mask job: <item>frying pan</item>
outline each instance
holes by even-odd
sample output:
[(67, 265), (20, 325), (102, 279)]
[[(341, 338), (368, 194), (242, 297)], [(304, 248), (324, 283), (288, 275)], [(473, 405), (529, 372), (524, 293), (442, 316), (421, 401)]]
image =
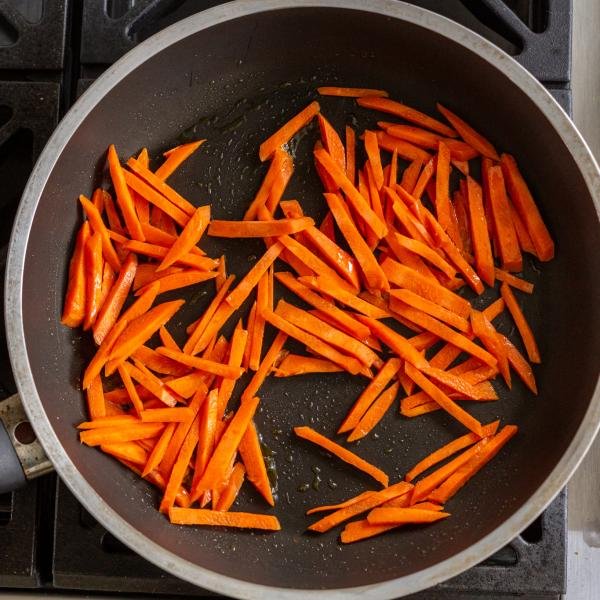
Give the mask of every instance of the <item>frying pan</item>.
[[(36, 433), (58, 473), (90, 513), (128, 546), (165, 570), (210, 590), (242, 598), (391, 598), (424, 589), (469, 568), (515, 537), (538, 515), (564, 485), (592, 441), (600, 419), (600, 401), (596, 391), (600, 351), (600, 233), (597, 208), (600, 180), (597, 166), (579, 133), (549, 94), (510, 57), (475, 34), (437, 15), (396, 1), (320, 0), (238, 1), (198, 14), (155, 35), (107, 70), (65, 117), (40, 157), (23, 197), (12, 238), (6, 281), (6, 317), (12, 364), (22, 400)], [(266, 169), (257, 159), (257, 144), (313, 98), (318, 84), (338, 84), (385, 88), (393, 97), (432, 114), (437, 100), (458, 111), (502, 148), (515, 153), (557, 241), (557, 259), (545, 265), (528, 264), (526, 274), (536, 283), (536, 294), (523, 302), (537, 334), (544, 363), (536, 368), (540, 391), (538, 398), (526, 393), (519, 382), (496, 403), (475, 403), (468, 410), (485, 423), (497, 417), (520, 426), (520, 433), (448, 506), (452, 517), (434, 526), (410, 528), (350, 546), (340, 546), (334, 531), (317, 538), (303, 533), (309, 522), (303, 514), (309, 506), (337, 501), (370, 487), (372, 483), (291, 436), (292, 425), (311, 424), (329, 436), (364, 384), (343, 374), (288, 379), (270, 379), (261, 391), (261, 410), (256, 419), (277, 464), (280, 532), (269, 535), (172, 526), (156, 510), (156, 491), (103, 454), (79, 444), (74, 426), (85, 417), (78, 379), (93, 350), (87, 338), (58, 324), (73, 236), (77, 223), (76, 198), (104, 180), (105, 149), (113, 142), (124, 158), (147, 144), (153, 156), (181, 140), (205, 137), (210, 141), (173, 176), (172, 184), (195, 203), (211, 202), (216, 218), (240, 218)], [(455, 422), (440, 412), (405, 420), (391, 410), (376, 432), (356, 450), (397, 479), (421, 457), (462, 432)], [(297, 169), (286, 196), (300, 198), (310, 215), (323, 216), (323, 203), (309, 153), (316, 135), (313, 125), (292, 143)], [(241, 275), (262, 251), (260, 243), (206, 240), (205, 251), (214, 256), (226, 249), (231, 269)], [(358, 108), (352, 101), (322, 98), (322, 110), (338, 129), (349, 120), (362, 130), (381, 116)], [(209, 300), (208, 286), (188, 295), (188, 304), (174, 322), (178, 336)], [(263, 505), (248, 489), (237, 507), (252, 511)]]

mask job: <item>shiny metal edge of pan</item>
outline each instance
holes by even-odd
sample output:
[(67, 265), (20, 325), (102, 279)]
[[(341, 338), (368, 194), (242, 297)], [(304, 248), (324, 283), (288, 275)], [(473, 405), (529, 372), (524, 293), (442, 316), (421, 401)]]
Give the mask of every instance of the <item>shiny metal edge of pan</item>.
[(493, 67), (502, 71), (533, 101), (561, 137), (580, 170), (595, 204), (596, 212), (600, 214), (600, 172), (588, 146), (569, 118), (545, 88), (527, 71), (506, 53), (477, 34), (454, 22), (429, 11), (394, 0), (371, 0), (367, 3), (360, 0), (237, 0), (205, 11), (172, 25), (143, 42), (113, 65), (98, 79), (65, 116), (50, 139), (33, 170), (22, 198), (12, 234), (6, 274), (5, 313), (8, 342), (13, 372), (28, 415), (59, 475), (89, 512), (124, 543), (164, 570), (192, 583), (219, 593), (245, 599), (304, 599), (308, 597), (329, 600), (359, 596), (364, 599), (384, 599), (417, 592), (454, 576), (478, 563), (513, 539), (539, 515), (566, 483), (591, 444), (600, 424), (600, 394), (597, 386), (581, 426), (561, 460), (530, 500), (499, 527), (477, 543), (453, 557), (419, 572), (400, 578), (372, 585), (334, 590), (299, 590), (269, 587), (224, 576), (195, 565), (165, 550), (132, 527), (107, 505), (78, 472), (64, 450), (47, 417), (37, 392), (28, 360), (22, 320), (22, 279), (29, 233), (43, 189), (57, 159), (75, 130), (104, 95), (135, 68), (163, 49), (194, 33), (239, 17), (288, 8), (328, 7), (377, 13), (403, 20), (434, 31), (476, 53)]

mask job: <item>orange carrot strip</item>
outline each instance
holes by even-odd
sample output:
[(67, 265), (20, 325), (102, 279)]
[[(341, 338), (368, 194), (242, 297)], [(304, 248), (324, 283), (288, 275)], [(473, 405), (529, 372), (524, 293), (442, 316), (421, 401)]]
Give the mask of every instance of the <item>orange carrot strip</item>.
[(157, 442), (154, 446), (148, 457), (142, 472), (142, 477), (146, 477), (151, 472), (156, 469), (162, 460), (177, 425), (175, 422), (170, 422), (166, 426)]
[(334, 511), (340, 509), (348, 507), (359, 502), (368, 498), (377, 492), (371, 491), (366, 491), (354, 497), (335, 505), (326, 505), (314, 507), (306, 511), (306, 515), (314, 514), (320, 512)]
[(274, 377), (287, 377), (312, 373), (324, 373), (341, 372), (345, 370), (329, 360), (316, 357), (310, 357), (293, 354), (287, 354), (273, 371)]
[(401, 365), (401, 361), (396, 358), (390, 358), (379, 371), (376, 376), (372, 379), (355, 402), (337, 431), (338, 434), (349, 432), (355, 428), (373, 403), (382, 393), (388, 384), (397, 373)]
[(400, 482), (378, 492), (374, 492), (351, 504), (335, 511), (309, 526), (308, 529), (322, 533), (357, 515), (376, 507), (394, 498), (405, 494), (412, 489), (413, 485), (405, 482)]
[(221, 221), (215, 220), (211, 221), (208, 230), (208, 235), (218, 237), (244, 238), (257, 237), (277, 237), (283, 235), (296, 233), (304, 230), (314, 225), (313, 219), (306, 217), (295, 219), (284, 219), (268, 221)]
[[(171, 233), (147, 223), (142, 223), (142, 229), (148, 243), (169, 248), (174, 244), (178, 236), (176, 232)], [(205, 256), (205, 254), (198, 246), (193, 246), (190, 250), (190, 254), (195, 254), (199, 256)], [(158, 265), (153, 265), (156, 270)]]
[(101, 444), (100, 449), (104, 452), (117, 458), (123, 460), (127, 460), (138, 465), (144, 465), (147, 461), (148, 454), (146, 450), (140, 446), (137, 442), (128, 442)]
[(106, 416), (106, 406), (102, 383), (101, 376), (95, 376), (87, 390), (86, 396), (87, 400), (87, 405), (89, 418), (93, 420), (102, 417)]
[(130, 372), (126, 365), (127, 363), (119, 364), (117, 368), (122, 381), (124, 385), (132, 405), (137, 414), (138, 417), (144, 409), (144, 406), (140, 398), (136, 387), (131, 377)]
[(533, 242), (524, 223), (511, 200), (507, 196), (508, 207), (515, 230), (521, 250), (529, 253), (537, 257), (537, 254)]
[(449, 234), (452, 239), (455, 239), (451, 232), (450, 206), (449, 185), (450, 173), (451, 169), (450, 162), (450, 152), (448, 146), (441, 141), (439, 141), (438, 152), (436, 164), (436, 179), (435, 208), (438, 221), (444, 230)]
[(481, 154), (499, 162), (500, 158), (492, 144), (463, 120), (445, 107), (438, 103), (437, 108), (451, 124), (465, 142)]
[(401, 383), (397, 382), (381, 393), (378, 397), (367, 410), (351, 433), (347, 439), (348, 442), (355, 441), (364, 437), (376, 426), (383, 417), (396, 398), (400, 384)]
[(228, 511), (234, 502), (244, 481), (246, 473), (243, 463), (237, 462), (234, 466), (229, 477), (228, 483), (222, 492), (217, 503), (216, 502), (215, 510), (220, 511)]
[(243, 436), (258, 406), (259, 399), (255, 397), (248, 400), (243, 401), (230, 422), (217, 445), (211, 458), (197, 486), (197, 490), (201, 492), (213, 489), (222, 481), (226, 467), (232, 460), (237, 450)]
[(90, 235), (90, 226), (87, 220), (81, 227), (77, 235), (75, 247), (72, 257), (69, 264), (69, 274), (67, 290), (61, 319), (61, 323), (72, 328), (80, 326), (85, 318), (86, 304), (86, 282), (84, 258), (84, 250)]
[(413, 367), (410, 363), (405, 363), (405, 370), (408, 376), (424, 391), (447, 412), (478, 436), (482, 437), (482, 428), (481, 423), (459, 406), (434, 384), (419, 371)]
[(385, 487), (387, 487), (389, 482), (388, 476), (382, 471), (358, 456), (310, 428), (306, 426), (294, 427), (294, 433), (298, 436), (319, 446), (347, 463), (368, 474)]
[(165, 425), (158, 423), (139, 423), (122, 427), (104, 428), (99, 428), (80, 432), (80, 441), (89, 446), (97, 446), (102, 444), (117, 443), (144, 439), (153, 438), (160, 434)]
[(323, 146), (336, 162), (341, 169), (345, 171), (345, 153), (344, 146), (338, 134), (326, 118), (321, 114), (317, 116)]
[(425, 164), (419, 176), (412, 192), (410, 192), (416, 199), (421, 200), (422, 195), (425, 190), (435, 171), (435, 159), (431, 157)]
[(105, 261), (103, 267), (102, 281), (99, 302), (99, 310), (106, 300), (115, 280), (115, 274), (108, 262)]
[(164, 404), (173, 408), (177, 403), (177, 399), (168, 389), (159, 378), (154, 375), (141, 363), (136, 361), (135, 366), (127, 362), (122, 363), (129, 375), (141, 385), (150, 392)]
[(100, 303), (102, 291), (103, 266), (102, 249), (102, 239), (100, 233), (94, 233), (87, 241), (83, 251), (84, 258), (85, 280), (86, 287), (85, 294), (86, 305), (83, 326), (84, 330), (89, 329), (96, 321), (100, 308)]
[[(428, 455), (413, 467), (405, 476), (405, 481), (410, 482), (419, 475), (433, 466), (451, 456), (457, 452), (478, 442), (480, 439), (477, 435), (471, 432), (457, 438)], [(483, 426), (483, 436), (487, 437), (495, 435), (499, 425), (499, 419), (487, 425)]]
[(284, 332), (279, 331), (271, 346), (265, 355), (259, 367), (246, 388), (242, 394), (242, 400), (246, 400), (251, 398), (257, 393), (279, 355), (288, 336)]
[(267, 530), (276, 531), (281, 529), (278, 519), (274, 516), (243, 512), (228, 512), (204, 509), (197, 509), (173, 507), (169, 511), (170, 522), (174, 524), (185, 525), (202, 525)]
[(165, 347), (159, 347), (156, 352), (195, 369), (200, 370), (223, 377), (237, 379), (243, 374), (244, 370), (240, 367), (234, 367), (213, 361), (188, 355), (180, 351), (175, 351)]
[[(135, 241), (130, 241), (125, 244), (125, 248), (130, 251), (157, 259), (164, 259), (168, 253), (169, 249), (159, 245)], [(217, 267), (217, 262), (213, 259), (190, 252), (177, 259), (177, 263), (200, 270), (207, 271), (212, 270)]]
[(167, 158), (157, 170), (156, 169), (155, 175), (162, 180), (166, 180), (178, 167), (206, 141), (205, 139), (178, 146), (170, 150), (164, 154)]
[(102, 251), (104, 256), (107, 261), (115, 271), (119, 271), (121, 267), (121, 263), (117, 254), (113, 246), (107, 229), (103, 221), (100, 213), (96, 206), (84, 196), (80, 194), (79, 199), (88, 218), (94, 232), (99, 234), (102, 239)]
[[(160, 294), (179, 289), (217, 278), (217, 272), (210, 272), (194, 270), (187, 270), (179, 272), (167, 274), (163, 277), (156, 278), (155, 282), (159, 284), (159, 289), (158, 293)], [(135, 297), (145, 292), (150, 284), (148, 284), (137, 291)]]
[(239, 452), (242, 460), (246, 468), (246, 473), (249, 481), (253, 484), (269, 505), (274, 506), (274, 501), (272, 493), (271, 486), (268, 476), (260, 443), (260, 438), (254, 422), (251, 420), (239, 445)]
[(420, 256), (442, 271), (446, 275), (450, 278), (454, 277), (456, 274), (456, 269), (451, 265), (436, 252), (424, 243), (395, 232), (391, 232), (386, 239), (387, 241), (392, 236), (396, 242), (411, 252)]
[(179, 346), (167, 329), (163, 325), (159, 329), (159, 336), (163, 345), (167, 347), (177, 351), (181, 351)]
[(111, 195), (103, 189), (103, 193), (104, 203), (104, 207), (110, 228), (116, 232), (124, 235), (126, 232), (122, 224), (113, 199)]
[(372, 97), (387, 97), (388, 93), (383, 90), (364, 88), (329, 86), (324, 86), (317, 88), (318, 94), (326, 96), (333, 96), (344, 97), (359, 98), (367, 96)]
[(475, 261), (479, 275), (488, 285), (493, 286), (495, 277), (494, 265), (488, 228), (483, 205), (481, 186), (475, 180), (469, 176), (467, 179), (467, 194), (469, 214), (469, 220), (471, 228), (471, 238), (475, 257)]
[(265, 206), (277, 179), (281, 177), (282, 173), (285, 174), (289, 169), (291, 158), (283, 149), (277, 148), (275, 151), (267, 172), (255, 197), (244, 215), (243, 220), (251, 220), (256, 219), (260, 208)]
[(478, 337), (482, 343), (497, 360), (498, 364), (498, 368), (504, 379), (509, 389), (511, 388), (511, 380), (508, 362), (508, 358), (506, 350), (498, 338), (497, 332), (494, 327), (486, 317), (478, 311), (473, 310), (471, 314), (471, 322), (474, 335)]
[(140, 422), (139, 417), (129, 414), (119, 413), (113, 415), (99, 416), (90, 421), (83, 422), (77, 425), (77, 429), (89, 430), (104, 427), (110, 427), (127, 425)]
[(121, 166), (115, 147), (111, 144), (109, 147), (107, 156), (108, 160), (109, 168), (118, 203), (124, 218), (127, 229), (131, 237), (136, 240), (144, 241), (145, 237), (141, 229), (140, 223), (136, 213), (131, 195), (128, 186), (125, 173)]
[(398, 157), (409, 161), (420, 160), (424, 162), (430, 158), (430, 154), (425, 150), (407, 141), (394, 137), (383, 131), (377, 131), (376, 135), (379, 148), (380, 148), (389, 152), (396, 153)]
[(489, 191), (491, 207), (499, 253), (502, 263), (503, 268), (509, 271), (513, 271), (518, 272), (522, 271), (523, 263), (519, 243), (508, 203), (502, 170), (500, 166), (489, 168), (488, 173)]
[(456, 137), (457, 135), (455, 131), (446, 125), (435, 119), (417, 110), (395, 101), (389, 99), (376, 97), (366, 97), (357, 99), (357, 103), (364, 108), (368, 108), (395, 115), (425, 128), (449, 137)]
[(513, 344), (506, 337), (501, 334), (498, 334), (498, 338), (505, 347), (509, 363), (517, 373), (525, 384), (533, 393), (537, 395), (537, 387), (534, 375), (530, 365), (529, 364)]
[(320, 106), (315, 100), (299, 113), (287, 122), (271, 136), (260, 145), (259, 150), (259, 157), (262, 162), (271, 157), (274, 151), (289, 142), (293, 136), (297, 133), (311, 121), (314, 116), (320, 112)]
[(396, 525), (412, 523), (428, 523), (437, 521), (448, 517), (451, 513), (417, 509), (411, 508), (375, 508), (367, 515), (367, 521), (373, 525), (387, 525), (392, 524)]
[[(166, 382), (165, 385), (179, 396), (186, 399), (192, 397), (200, 385), (204, 385), (206, 373), (202, 371), (195, 370), (176, 379), (172, 379)], [(182, 367), (189, 371), (189, 367), (186, 367), (175, 361), (171, 361)], [(173, 360), (156, 353), (166, 360)]]
[(437, 502), (444, 503), (449, 499), (462, 487), (501, 450), (504, 445), (516, 434), (518, 430), (517, 426), (511, 425), (506, 425), (502, 430), (481, 447), (477, 453), (465, 464), (458, 469), (436, 489), (429, 494), (428, 499)]
[(381, 189), (384, 183), (383, 170), (378, 142), (377, 134), (370, 130), (365, 130), (364, 137), (365, 148), (370, 166), (372, 170), (377, 189)]
[(504, 282), (500, 289), (502, 297), (518, 329), (527, 353), (529, 360), (534, 363), (540, 363), (541, 361), (539, 350), (533, 333), (519, 305), (517, 300), (509, 286)]
[[(228, 365), (234, 368), (239, 368), (242, 362), (244, 351), (249, 341), (248, 336), (248, 332), (239, 326), (235, 329), (231, 340), (231, 344)], [(220, 420), (224, 414), (237, 379), (229, 378), (224, 378), (221, 383), (218, 394), (218, 402), (217, 417)]]
[[(483, 389), (471, 384), (466, 377), (450, 373), (446, 371), (432, 367), (427, 367), (422, 371), (425, 375), (448, 388), (458, 393), (461, 397), (474, 400), (489, 399), (489, 387), (484, 393)], [(498, 396), (493, 392), (494, 400)]]
[(521, 278), (516, 276), (501, 269), (495, 268), (495, 278), (506, 283), (510, 286), (523, 292), (528, 294), (532, 294), (534, 290), (534, 284)]
[(185, 213), (191, 216), (196, 209), (193, 205), (179, 194), (170, 186), (164, 182), (164, 179), (158, 176), (134, 158), (130, 158), (126, 165), (137, 175), (153, 187), (172, 203)]
[(174, 408), (166, 408), (144, 409), (140, 414), (142, 422), (161, 422), (166, 423), (186, 421), (193, 416), (193, 411), (188, 407), (176, 407)]
[(248, 330), (248, 343), (244, 342), (245, 348), (243, 353), (248, 355), (247, 361), (248, 368), (255, 371), (259, 366), (261, 357), (265, 326), (265, 322), (262, 316), (263, 310), (273, 308), (269, 305), (268, 292), (268, 271), (259, 280), (257, 287), (257, 298), (254, 318), (251, 332), (249, 323)]
[(283, 247), (281, 243), (275, 242), (253, 266), (252, 268), (239, 283), (235, 289), (226, 296), (224, 301), (234, 310), (238, 309), (267, 270), (279, 255)]
[(554, 256), (554, 243), (547, 228), (544, 223), (538, 208), (513, 156), (504, 153), (501, 158), (502, 171), (513, 203), (527, 230), (535, 248), (536, 254), (541, 261), (550, 261)]
[(354, 129), (347, 125), (345, 129), (346, 164), (345, 174), (348, 180), (354, 185), (356, 177), (355, 148), (356, 142)]

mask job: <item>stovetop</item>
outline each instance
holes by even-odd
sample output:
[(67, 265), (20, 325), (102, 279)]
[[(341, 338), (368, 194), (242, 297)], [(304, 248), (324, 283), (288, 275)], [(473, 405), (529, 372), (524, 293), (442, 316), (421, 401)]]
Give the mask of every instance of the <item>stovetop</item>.
[[(10, 230), (23, 188), (34, 163), (62, 114), (102, 71), (145, 38), (184, 17), (223, 2), (213, 0), (0, 0), (0, 180), (3, 188), (0, 197), (0, 270), (3, 277)], [(126, 548), (85, 511), (62, 483), (52, 474), (32, 483), (16, 493), (0, 495), (0, 591), (19, 589), (55, 591), (103, 592), (204, 596), (212, 594), (166, 574)], [(415, 0), (410, 2), (451, 18), (491, 40), (529, 69), (550, 91), (567, 112), (571, 111), (571, 46), (572, 0)], [(543, 514), (515, 540), (481, 564), (431, 590), (410, 597), (415, 600), (501, 598), (519, 595), (556, 598), (566, 590), (566, 494), (564, 490)], [(3, 321), (0, 321), (0, 399), (16, 391), (8, 360)]]

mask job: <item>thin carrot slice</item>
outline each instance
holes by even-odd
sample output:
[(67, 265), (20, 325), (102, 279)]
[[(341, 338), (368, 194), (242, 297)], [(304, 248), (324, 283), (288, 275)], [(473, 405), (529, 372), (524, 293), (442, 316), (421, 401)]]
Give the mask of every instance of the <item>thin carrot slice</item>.
[(515, 230), (521, 250), (531, 254), (537, 256), (535, 248), (530, 236), (524, 223), (511, 200), (507, 196), (508, 207)]
[(511, 379), (509, 370), (507, 353), (505, 348), (498, 338), (497, 332), (489, 320), (479, 311), (473, 310), (471, 314), (471, 322), (474, 335), (477, 336), (489, 352), (494, 355), (498, 363), (498, 368), (504, 379), (509, 389), (511, 388)]
[(437, 218), (440, 224), (453, 240), (455, 238), (451, 232), (450, 205), (450, 196), (449, 192), (450, 174), (451, 169), (450, 162), (450, 151), (447, 145), (440, 141), (438, 147), (438, 152), (436, 164), (436, 184), (435, 207)]
[(177, 351), (181, 351), (180, 347), (172, 336), (167, 329), (162, 325), (159, 330), (159, 336), (163, 345), (167, 347)]
[(391, 237), (393, 237), (395, 242), (410, 251), (420, 256), (442, 271), (447, 277), (452, 278), (456, 275), (456, 269), (437, 253), (424, 243), (395, 232), (391, 232), (386, 239), (387, 241)]
[(346, 165), (345, 174), (348, 180), (354, 185), (356, 177), (355, 148), (356, 142), (354, 129), (347, 125), (345, 130)]
[(294, 234), (304, 230), (314, 225), (313, 219), (306, 217), (295, 219), (284, 219), (268, 221), (221, 221), (215, 220), (211, 221), (208, 230), (208, 235), (216, 237), (246, 238), (255, 237), (276, 237), (289, 234)]
[(405, 370), (408, 376), (424, 391), (447, 412), (478, 436), (482, 437), (482, 424), (454, 402), (440, 389), (409, 363), (406, 363)]
[(274, 377), (287, 377), (307, 374), (312, 373), (327, 373), (340, 372), (345, 371), (340, 366), (326, 359), (315, 357), (310, 357), (293, 354), (288, 354), (283, 359), (273, 370)]
[(166, 180), (178, 167), (207, 140), (198, 140), (198, 141), (178, 146), (165, 153), (166, 159), (158, 169), (156, 170), (155, 175), (162, 180)]
[(145, 238), (140, 225), (126, 179), (126, 174), (122, 168), (114, 145), (110, 144), (107, 155), (109, 168), (118, 203), (124, 218), (126, 227), (131, 237), (136, 240), (143, 241)]
[[(231, 341), (228, 365), (234, 368), (239, 368), (241, 364), (245, 348), (249, 342), (248, 337), (248, 331), (238, 326), (234, 331)], [(223, 416), (237, 380), (233, 378), (224, 378), (221, 382), (218, 394), (218, 403), (217, 416), (220, 421)]]
[(368, 498), (377, 492), (371, 491), (366, 491), (354, 497), (335, 505), (326, 505), (314, 507), (306, 511), (306, 515), (309, 515), (321, 512), (333, 511), (348, 507), (359, 502)]
[(448, 137), (456, 137), (457, 135), (455, 131), (446, 125), (435, 119), (417, 110), (395, 101), (384, 98), (374, 97), (359, 98), (357, 102), (360, 106), (395, 115), (425, 128), (436, 132)]
[(80, 326), (85, 318), (86, 306), (86, 283), (84, 257), (84, 250), (91, 234), (89, 222), (86, 220), (80, 228), (76, 239), (75, 248), (69, 264), (69, 274), (67, 290), (61, 319), (61, 323), (72, 328)]
[(147, 461), (148, 455), (147, 451), (139, 445), (139, 442), (132, 441), (128, 442), (101, 444), (100, 449), (107, 454), (108, 454), (122, 460), (127, 460), (140, 466), (144, 465)]
[(103, 255), (107, 261), (115, 271), (119, 271), (121, 267), (121, 263), (117, 254), (114, 248), (106, 227), (102, 219), (100, 212), (93, 203), (88, 200), (85, 196), (80, 195), (79, 199), (88, 218), (94, 232), (99, 234), (102, 239), (102, 249)]
[(169, 511), (170, 522), (174, 524), (185, 525), (197, 525), (216, 526), (276, 531), (281, 529), (278, 519), (274, 516), (243, 512), (228, 512), (204, 509), (197, 509), (173, 507)]
[[(472, 432), (459, 437), (428, 455), (413, 467), (405, 476), (405, 481), (410, 482), (423, 472), (461, 450), (477, 443), (480, 439), (477, 435)], [(483, 426), (483, 433), (484, 437), (493, 436), (497, 431), (499, 424), (499, 419), (487, 425)]]
[[(157, 292), (160, 294), (198, 284), (216, 278), (217, 272), (210, 272), (194, 270), (186, 270), (168, 274), (163, 277), (158, 277), (153, 283), (157, 283), (159, 287)], [(150, 284), (148, 284), (136, 291), (135, 296), (139, 296), (145, 292)]]
[[(462, 397), (474, 400), (489, 399), (489, 394), (476, 386), (471, 384), (467, 378), (463, 376), (454, 374), (443, 370), (432, 367), (426, 367), (423, 371), (423, 373), (440, 384), (456, 392)], [(493, 395), (495, 400), (497, 396), (494, 391)]]
[(218, 411), (218, 389), (213, 389), (208, 394), (205, 401), (200, 410), (200, 425), (199, 440), (194, 467), (194, 475), (191, 486), (191, 498), (192, 502), (196, 501), (204, 493), (198, 488), (198, 484), (214, 451), (216, 440), (217, 427), (219, 420), (217, 415)]
[(169, 408), (164, 408), (144, 409), (140, 415), (142, 422), (161, 422), (166, 423), (187, 421), (191, 417), (193, 417), (193, 411), (188, 407), (173, 407)]
[(106, 406), (101, 377), (97, 375), (92, 381), (90, 385), (87, 389), (86, 397), (87, 401), (88, 415), (93, 420), (106, 416)]
[(471, 238), (478, 272), (481, 278), (490, 286), (494, 285), (495, 276), (494, 265), (487, 223), (483, 205), (481, 186), (475, 180), (469, 176), (467, 179), (467, 194), (469, 214), (469, 220), (471, 228)]
[[(175, 230), (171, 233), (147, 223), (142, 223), (142, 229), (148, 243), (169, 248), (174, 244), (178, 236)], [(195, 246), (191, 248), (190, 253), (200, 256), (205, 256), (205, 254), (199, 247)], [(155, 269), (158, 265), (153, 265)]]
[(294, 433), (298, 436), (319, 446), (347, 463), (368, 474), (385, 487), (387, 487), (389, 482), (388, 476), (382, 471), (358, 456), (310, 428), (306, 426), (294, 427)]
[(216, 447), (214, 452), (197, 486), (198, 491), (203, 492), (214, 488), (222, 481), (226, 467), (232, 460), (237, 450), (243, 436), (258, 406), (259, 399), (256, 397), (243, 401), (230, 422)]
[(93, 429), (101, 427), (109, 427), (127, 425), (140, 422), (138, 417), (130, 414), (120, 413), (112, 415), (99, 416), (90, 421), (83, 422), (77, 425), (77, 429), (85, 429), (83, 430)]
[(275, 151), (267, 172), (255, 197), (243, 217), (243, 221), (256, 219), (260, 208), (265, 206), (270, 195), (276, 180), (284, 173), (288, 170), (291, 158), (282, 148), (277, 148)]
[(156, 469), (162, 460), (177, 425), (175, 422), (169, 422), (163, 431), (159, 439), (148, 456), (142, 472), (142, 477), (146, 477), (151, 472)]
[(218, 376), (235, 379), (239, 378), (243, 374), (244, 370), (240, 367), (234, 367), (210, 360), (188, 355), (180, 351), (175, 351), (165, 347), (158, 347), (157, 352), (172, 359), (195, 369), (214, 374)]
[(400, 384), (401, 383), (397, 382), (381, 393), (378, 397), (367, 410), (346, 440), (350, 442), (355, 441), (364, 437), (379, 423), (396, 398)]
[(144, 439), (153, 438), (160, 434), (165, 425), (159, 423), (140, 423), (120, 427), (100, 428), (80, 432), (80, 441), (89, 446), (97, 446), (102, 444), (117, 443)]
[[(125, 248), (130, 251), (157, 259), (164, 259), (169, 251), (169, 249), (159, 245), (135, 241), (130, 241), (125, 244)], [(190, 252), (177, 259), (177, 263), (186, 266), (205, 271), (212, 270), (218, 266), (216, 260)]]
[(170, 407), (174, 407), (177, 403), (177, 399), (163, 383), (160, 379), (151, 373), (142, 363), (136, 362), (135, 366), (125, 361), (123, 365), (131, 377), (151, 393), (164, 404)]
[(396, 358), (391, 358), (385, 364), (367, 386), (353, 405), (337, 431), (338, 434), (349, 432), (355, 428), (373, 403), (382, 393), (388, 384), (397, 373), (401, 366), (401, 360)]
[(392, 524), (396, 525), (412, 523), (428, 523), (437, 521), (448, 517), (451, 513), (409, 508), (394, 508), (396, 507), (386, 508), (374, 508), (367, 516), (367, 521), (373, 525), (387, 525)]
[(100, 233), (94, 233), (87, 241), (83, 250), (84, 258), (85, 280), (86, 287), (85, 294), (85, 316), (83, 324), (84, 331), (88, 329), (95, 323), (99, 312), (102, 292), (103, 267), (102, 246), (102, 239)]
[(341, 169), (345, 171), (345, 153), (344, 146), (338, 134), (326, 118), (321, 114), (317, 116), (323, 146), (336, 162)]
[(517, 426), (511, 425), (506, 425), (503, 429), (492, 438), (465, 464), (458, 469), (436, 489), (427, 496), (430, 501), (444, 503), (449, 499), (475, 475), (479, 470), (485, 466), (518, 431)]
[(491, 159), (499, 162), (500, 158), (492, 144), (463, 120), (445, 107), (438, 103), (437, 108), (451, 124), (461, 137), (468, 144), (478, 152), (484, 156), (491, 158)]
[[(191, 398), (195, 393), (200, 385), (204, 385), (206, 373), (202, 371), (195, 370), (175, 379), (171, 379), (164, 384), (179, 396), (186, 399)], [(157, 353), (157, 355), (166, 360), (172, 361), (172, 362), (189, 371), (189, 367), (185, 366)]]
[(100, 310), (103, 305), (114, 283), (115, 279), (115, 274), (108, 262), (105, 261), (103, 267), (102, 281), (99, 302), (98, 302)]
[(216, 502), (215, 510), (220, 511), (228, 511), (236, 499), (244, 480), (246, 473), (243, 463), (237, 462), (232, 469), (228, 482), (221, 494), (217, 503)]
[(430, 154), (425, 150), (409, 142), (392, 136), (383, 131), (377, 131), (376, 135), (379, 148), (395, 154), (405, 160), (411, 161), (418, 160), (425, 162), (430, 158)]
[(270, 158), (275, 150), (288, 143), (294, 135), (300, 131), (304, 127), (320, 112), (320, 108), (318, 102), (314, 101), (287, 122), (271, 136), (260, 145), (259, 150), (259, 157), (262, 162)]
[(405, 494), (413, 488), (412, 484), (404, 482), (400, 482), (384, 489), (378, 492), (374, 492), (351, 504), (337, 510), (309, 526), (308, 529), (322, 533), (357, 515), (376, 507), (394, 498)]
[(377, 136), (375, 132), (367, 129), (364, 134), (364, 138), (365, 148), (370, 166), (372, 170), (377, 189), (381, 189), (384, 183), (383, 170)]
[(535, 248), (536, 254), (541, 261), (550, 261), (554, 256), (554, 242), (542, 218), (538, 208), (513, 156), (504, 153), (501, 158), (502, 171), (513, 203), (526, 228)]
[(246, 400), (251, 398), (257, 393), (273, 366), (282, 349), (285, 342), (288, 336), (283, 331), (279, 331), (271, 346), (265, 355), (259, 367), (246, 388), (242, 394), (242, 400)]
[(129, 254), (123, 263), (122, 267), (116, 280), (106, 298), (94, 324), (93, 331), (95, 342), (100, 345), (117, 320), (121, 310), (131, 288), (137, 267), (137, 260), (134, 254)]
[(537, 387), (534, 375), (530, 365), (508, 338), (498, 333), (498, 338), (504, 345), (506, 349), (508, 360), (511, 365), (525, 384), (533, 393), (537, 395)]
[(138, 416), (139, 417), (144, 408), (142, 401), (139, 396), (138, 391), (131, 377), (130, 372), (126, 365), (127, 363), (119, 364), (117, 368), (122, 381), (124, 385), (132, 405)]
[(509, 286), (505, 282), (500, 287), (501, 294), (519, 332), (526, 350), (529, 360), (534, 363), (540, 363), (541, 359), (538, 347), (533, 333), (519, 305), (517, 300)]
[(318, 94), (326, 96), (333, 96), (344, 97), (359, 98), (367, 96), (372, 97), (386, 97), (389, 95), (385, 90), (362, 88), (333, 86), (324, 86), (317, 88)]
[(260, 438), (255, 424), (252, 420), (248, 426), (239, 446), (239, 452), (242, 460), (245, 466), (248, 479), (265, 499), (269, 505), (274, 506), (274, 501), (270, 482), (268, 476), (260, 443)]

